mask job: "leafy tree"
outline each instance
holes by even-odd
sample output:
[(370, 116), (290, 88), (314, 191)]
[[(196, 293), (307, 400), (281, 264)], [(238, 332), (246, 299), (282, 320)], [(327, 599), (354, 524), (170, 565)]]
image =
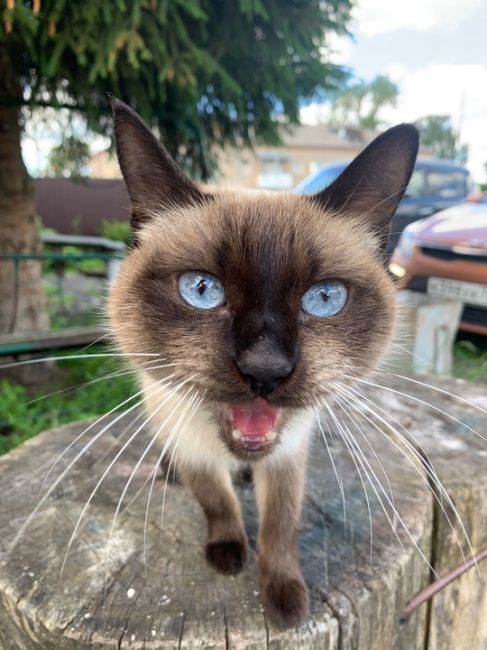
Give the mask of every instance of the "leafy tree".
[(375, 130), (381, 125), (380, 114), (382, 108), (396, 105), (399, 92), (399, 87), (385, 75), (378, 75), (368, 83), (360, 80), (350, 83), (337, 93), (332, 109), (332, 118), (334, 122), (342, 126), (350, 126)]
[(87, 169), (89, 164), (90, 154), (89, 145), (75, 136), (71, 135), (62, 140), (62, 142), (51, 150), (48, 155), (47, 174), (51, 176), (62, 176), (73, 179), (81, 179), (87, 176)]
[(468, 158), (468, 145), (461, 144), (459, 140), (459, 134), (453, 127), (450, 115), (429, 115), (424, 117), (419, 121), (421, 126), (421, 144), (426, 147), (430, 148), (436, 156), (440, 158), (454, 160), (460, 163), (465, 164)]
[[(352, 0), (127, 0), (73, 2), (66, 0), (0, 0), (0, 14), (3, 24), (0, 34), (0, 247), (5, 251), (34, 251), (39, 249), (30, 183), (20, 156), (22, 106), (63, 106), (85, 116), (90, 128), (98, 132), (110, 131), (110, 118), (105, 97), (106, 90), (127, 101), (159, 132), (171, 153), (197, 176), (206, 177), (212, 172), (212, 147), (248, 143), (256, 136), (268, 142), (279, 139), (277, 113), (296, 123), (301, 99), (334, 90), (344, 78), (344, 71), (326, 61), (327, 34), (345, 33)], [(0, 333), (10, 329), (38, 329), (44, 327), (39, 268), (35, 263), (21, 263), (19, 301), (12, 299), (11, 268), (0, 262)], [(15, 310), (14, 321), (8, 315)]]

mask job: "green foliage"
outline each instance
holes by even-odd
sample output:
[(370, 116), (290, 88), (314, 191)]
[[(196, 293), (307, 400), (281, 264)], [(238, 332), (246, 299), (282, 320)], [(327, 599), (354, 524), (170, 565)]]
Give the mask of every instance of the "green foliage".
[(104, 275), (106, 272), (106, 261), (104, 260), (93, 258), (82, 260), (72, 264), (73, 270), (77, 270), (83, 273), (90, 275)]
[(0, 49), (7, 53), (7, 65), (13, 69), (32, 105), (68, 106), (86, 115), (91, 129), (109, 132), (110, 122), (105, 94), (108, 90), (125, 100), (159, 131), (170, 152), (198, 175), (207, 176), (212, 168), (211, 146), (252, 141), (254, 134), (268, 142), (278, 141), (280, 123), (274, 118), (279, 111), (292, 122), (298, 121), (300, 101), (336, 89), (346, 76), (342, 68), (326, 62), (329, 35), (346, 33), (353, 0), (134, 0), (68, 2), (64, 0), (43, 0), (36, 14), (29, 0), (17, 0), (11, 9), (3, 8), (3, 22), (11, 26), (10, 30), (0, 30)]
[[(75, 387), (75, 390), (42, 397), (46, 393), (59, 387), (44, 389), (43, 393), (35, 396), (42, 398), (29, 404), (30, 398), (24, 386), (5, 380), (0, 381), (0, 454), (5, 453), (40, 432), (52, 427), (102, 414), (115, 407), (130, 396), (135, 390), (133, 375), (128, 375), (103, 379), (108, 375), (121, 371), (122, 367), (118, 360), (94, 358), (92, 359), (59, 361), (58, 366), (66, 368), (65, 380), (60, 388)], [(99, 379), (101, 379), (84, 387), (83, 383)], [(99, 352), (107, 349), (98, 347)]]
[[(106, 253), (101, 253), (93, 247), (91, 250), (87, 247), (79, 247), (74, 245), (52, 246), (44, 244), (44, 252), (48, 254), (51, 253), (66, 255), (67, 259), (51, 259), (47, 258), (43, 263), (43, 273), (55, 273), (63, 275), (69, 272), (79, 272), (91, 274), (104, 274), (106, 270)], [(85, 257), (85, 259), (69, 259), (69, 255)]]
[(63, 138), (62, 142), (51, 150), (48, 156), (48, 162), (46, 172), (48, 176), (65, 177), (77, 180), (85, 178), (88, 174), (88, 167), (90, 156), (90, 152), (88, 144), (71, 135), (67, 137)]
[(454, 372), (455, 376), (474, 382), (487, 382), (487, 348), (482, 349), (469, 340), (461, 340), (455, 344), (454, 353)]
[(113, 221), (103, 220), (100, 227), (100, 235), (106, 238), (123, 242), (125, 245), (130, 246), (132, 242), (132, 237), (130, 223), (124, 221), (112, 220)]
[(454, 129), (449, 115), (429, 115), (424, 117), (420, 120), (421, 132), (421, 144), (431, 149), (436, 157), (444, 159), (454, 160), (462, 164), (466, 163), (468, 156), (468, 146), (460, 144), (458, 132)]
[(396, 105), (399, 92), (399, 87), (385, 75), (378, 75), (369, 82), (359, 81), (351, 82), (337, 93), (332, 109), (332, 121), (341, 126), (350, 126), (375, 130), (381, 125), (379, 114), (382, 108)]

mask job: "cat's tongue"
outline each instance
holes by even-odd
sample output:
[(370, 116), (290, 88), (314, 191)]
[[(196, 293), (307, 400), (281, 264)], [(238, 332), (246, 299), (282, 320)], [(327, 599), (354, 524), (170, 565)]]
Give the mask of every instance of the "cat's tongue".
[(262, 399), (256, 399), (248, 402), (229, 406), (230, 410), (232, 429), (232, 436), (235, 441), (240, 443), (245, 447), (251, 449), (256, 449), (274, 440), (276, 436), (277, 422), (280, 409), (272, 406)]

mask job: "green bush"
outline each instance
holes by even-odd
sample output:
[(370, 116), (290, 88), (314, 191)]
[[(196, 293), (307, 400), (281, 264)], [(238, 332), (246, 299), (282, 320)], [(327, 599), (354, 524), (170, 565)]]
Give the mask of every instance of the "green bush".
[[(43, 273), (57, 273), (61, 274), (74, 273), (81, 273), (103, 275), (106, 270), (106, 260), (95, 257), (100, 253), (95, 250), (73, 245), (66, 245), (61, 248), (57, 246), (44, 245), (44, 252), (48, 254), (52, 253), (68, 255), (86, 255), (86, 259), (77, 260), (69, 259), (48, 259), (43, 262)], [(93, 257), (88, 256), (93, 255)]]
[[(114, 408), (129, 397), (135, 390), (135, 381), (133, 373), (105, 379), (107, 375), (126, 369), (116, 358), (68, 359), (77, 352), (73, 350), (64, 361), (60, 359), (58, 365), (66, 369), (66, 376), (62, 386), (54, 386), (30, 398), (26, 390), (22, 385), (6, 380), (0, 381), (0, 454), (4, 454), (41, 431), (63, 424), (100, 415)], [(49, 391), (68, 388), (69, 391), (48, 395)], [(106, 350), (106, 348), (93, 348), (93, 352)], [(97, 379), (101, 380), (89, 385), (82, 385)]]
[(129, 246), (132, 244), (131, 228), (129, 222), (115, 220), (111, 221), (107, 220), (103, 220), (100, 227), (100, 232), (101, 236), (114, 240), (120, 241)]
[(475, 345), (471, 340), (460, 340), (455, 344), (454, 351), (454, 376), (473, 382), (487, 382), (487, 349), (481, 349)]

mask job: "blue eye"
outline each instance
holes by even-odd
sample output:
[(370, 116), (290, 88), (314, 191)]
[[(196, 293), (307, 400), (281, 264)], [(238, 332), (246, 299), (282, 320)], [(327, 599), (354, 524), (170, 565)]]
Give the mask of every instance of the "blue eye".
[(215, 277), (209, 274), (202, 272), (187, 272), (180, 276), (178, 282), (179, 291), (184, 300), (192, 306), (201, 309), (210, 309), (222, 306), (225, 302), (225, 295), (223, 287), (220, 281)]
[(309, 314), (320, 317), (327, 317), (332, 316), (338, 313), (343, 309), (347, 302), (348, 296), (348, 291), (344, 284), (338, 281), (332, 280), (327, 280), (318, 283), (309, 288), (304, 294), (302, 298), (302, 309)]

